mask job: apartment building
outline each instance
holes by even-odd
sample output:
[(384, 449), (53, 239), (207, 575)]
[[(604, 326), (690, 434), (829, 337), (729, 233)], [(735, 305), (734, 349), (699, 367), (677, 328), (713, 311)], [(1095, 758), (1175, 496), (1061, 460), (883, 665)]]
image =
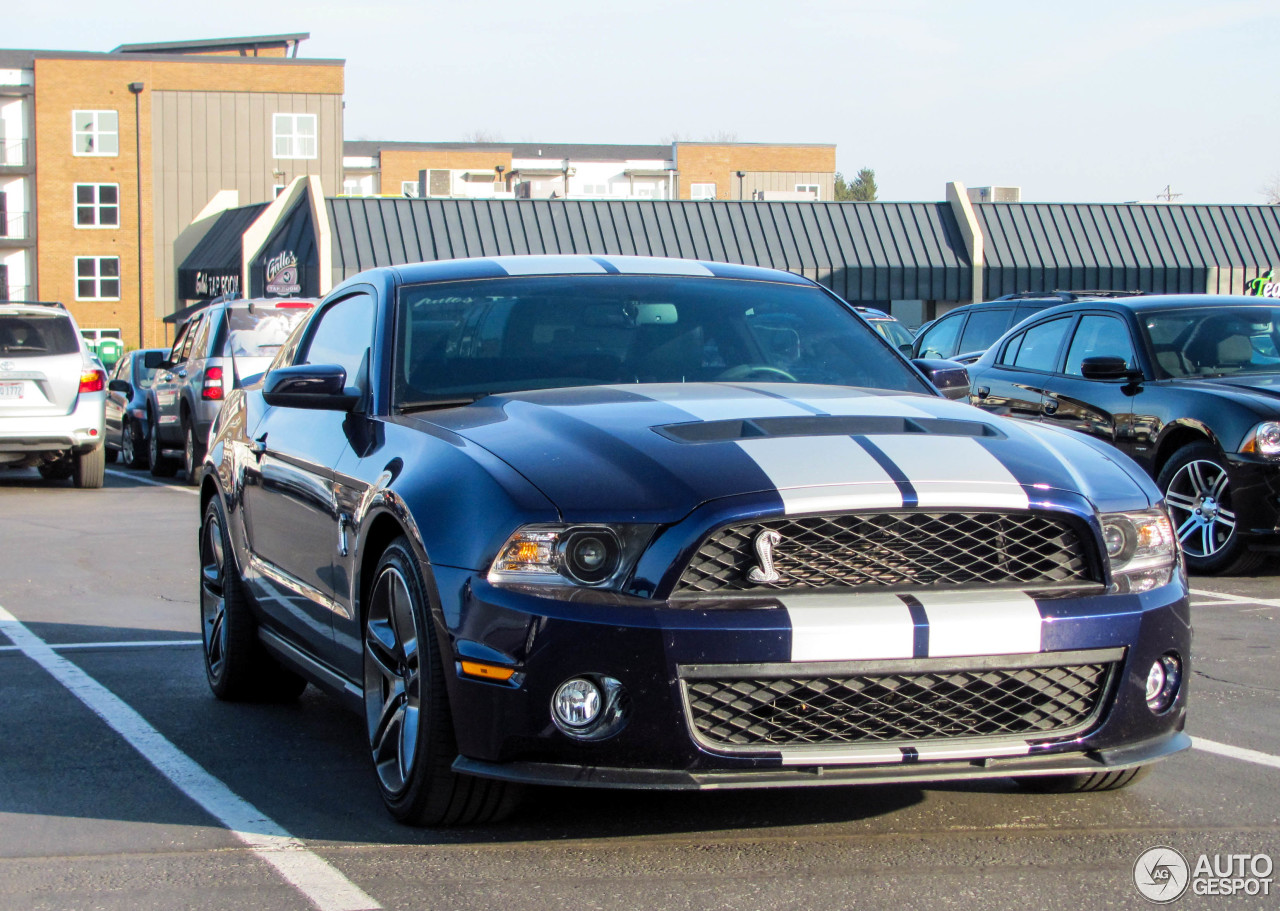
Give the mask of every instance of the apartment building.
[(343, 61), (298, 59), (298, 47), (306, 33), (122, 46), (106, 53), (0, 49), (0, 299), (62, 300), (83, 327), (118, 327), (126, 345), (161, 345), (166, 337), (162, 319), (176, 307), (174, 241), (216, 194), (229, 192), (240, 206), (270, 200), (297, 176), (317, 175), (329, 187), (341, 184)]
[(351, 141), (344, 144), (343, 195), (494, 199), (729, 200), (832, 200), (834, 195), (835, 145), (676, 142), (668, 145), (625, 145), (541, 143), (448, 143)]

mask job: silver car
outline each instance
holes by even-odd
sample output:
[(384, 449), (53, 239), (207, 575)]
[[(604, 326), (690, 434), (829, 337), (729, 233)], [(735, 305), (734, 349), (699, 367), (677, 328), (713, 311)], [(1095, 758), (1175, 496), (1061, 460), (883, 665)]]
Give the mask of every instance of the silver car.
[(77, 488), (99, 488), (103, 485), (105, 468), (104, 427), (106, 375), (100, 363), (91, 355), (70, 313), (60, 303), (0, 302), (0, 468), (36, 467), (45, 479), (72, 478)]

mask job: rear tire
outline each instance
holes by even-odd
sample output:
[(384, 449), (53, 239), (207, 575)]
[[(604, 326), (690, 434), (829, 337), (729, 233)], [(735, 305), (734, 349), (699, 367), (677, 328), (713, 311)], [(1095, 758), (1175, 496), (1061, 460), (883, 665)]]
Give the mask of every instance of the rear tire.
[(134, 419), (127, 419), (122, 430), (121, 449), (121, 460), (127, 467), (138, 469), (147, 467), (149, 458), (147, 450), (140, 444), (141, 440), (140, 427)]
[(1129, 786), (1143, 779), (1149, 771), (1149, 767), (1139, 766), (1137, 767), (1107, 772), (1065, 775), (1027, 776), (1014, 777), (1017, 784), (1026, 790), (1038, 793), (1076, 793), (1118, 790)]
[(42, 478), (49, 481), (55, 481), (64, 480), (72, 476), (74, 470), (70, 457), (65, 455), (53, 462), (44, 462), (37, 466), (37, 470)]
[(235, 562), (221, 502), (216, 496), (205, 509), (199, 540), (199, 603), (205, 670), (210, 689), (217, 698), (228, 701), (290, 701), (296, 699), (308, 684), (305, 679), (278, 664), (265, 650), (257, 638), (257, 625), (252, 615)]
[(163, 455), (158, 423), (153, 416), (149, 426), (148, 450), (149, 460), (149, 469), (151, 474), (156, 477), (172, 477), (177, 469), (176, 463), (171, 459)]
[(510, 783), (457, 774), (451, 768), (457, 749), (440, 651), (432, 625), (427, 590), (416, 558), (406, 538), (400, 537), (391, 543), (378, 562), (371, 587), (364, 625), (364, 694), (366, 727), (379, 790), (390, 813), (402, 823), (420, 826), (464, 825), (495, 821), (515, 809), (518, 790)]
[(97, 489), (103, 486), (105, 475), (106, 453), (105, 445), (100, 445), (89, 452), (73, 455), (72, 473), (73, 483), (76, 488), (87, 489)]
[(190, 421), (184, 421), (184, 460), (183, 465), (186, 483), (191, 486), (197, 486), (201, 479), (204, 454), (204, 448), (196, 438), (194, 426)]

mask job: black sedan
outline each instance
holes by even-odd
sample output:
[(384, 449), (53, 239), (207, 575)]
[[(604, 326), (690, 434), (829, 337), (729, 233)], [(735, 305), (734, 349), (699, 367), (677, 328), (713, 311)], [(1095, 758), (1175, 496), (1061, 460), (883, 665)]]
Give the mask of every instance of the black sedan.
[(143, 468), (148, 467), (146, 392), (151, 388), (157, 371), (145, 366), (146, 356), (151, 352), (163, 353), (165, 349), (139, 349), (128, 353), (119, 360), (114, 367), (109, 380), (105, 411), (105, 443), (108, 460), (115, 461), (117, 457), (128, 467)]
[(1076, 430), (1114, 445), (1144, 467), (1163, 491), (1190, 569), (1204, 573), (1243, 572), (1256, 568), (1280, 542), (1280, 310), (1263, 298), (1192, 295), (1081, 301), (1043, 311), (1007, 333), (971, 368), (972, 402), (989, 411)]
[(418, 824), (473, 822), (502, 815), (519, 783), (638, 788), (736, 788), (1013, 777), (1031, 787), (1101, 791), (1131, 784), (1145, 766), (1190, 745), (1183, 731), (1190, 641), (1189, 599), (1172, 529), (1155, 486), (1132, 462), (1077, 434), (1000, 419), (940, 395), (919, 370), (832, 292), (796, 275), (742, 266), (649, 258), (568, 256), (473, 259), (369, 270), (336, 287), (282, 348), (262, 381), (231, 393), (213, 428), (201, 489), (199, 594), (207, 680), (220, 699), (292, 698), (310, 681), (344, 698), (363, 717), (378, 788), (396, 818)]

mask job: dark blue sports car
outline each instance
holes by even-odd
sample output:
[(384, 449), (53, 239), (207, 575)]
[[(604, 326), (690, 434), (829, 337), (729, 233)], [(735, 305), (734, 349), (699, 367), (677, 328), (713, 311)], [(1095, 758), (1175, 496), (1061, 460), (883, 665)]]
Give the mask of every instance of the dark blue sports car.
[(1108, 446), (1067, 430), (1006, 420), (942, 397), (925, 376), (945, 377), (942, 365), (908, 362), (848, 305), (817, 284), (791, 274), (742, 266), (649, 258), (566, 256), (449, 261), (365, 271), (335, 289), (284, 346), (261, 382), (230, 395), (212, 432), (202, 490), (200, 598), (208, 682), (221, 699), (293, 698), (309, 681), (341, 696), (364, 716), (379, 789), (395, 817), (418, 825), (474, 822), (502, 815), (520, 783), (633, 788), (739, 788), (1011, 777), (1031, 787), (1100, 791), (1130, 784), (1144, 765), (1189, 746), (1183, 731), (1191, 629), (1185, 571), (1159, 492), (1140, 467)]

